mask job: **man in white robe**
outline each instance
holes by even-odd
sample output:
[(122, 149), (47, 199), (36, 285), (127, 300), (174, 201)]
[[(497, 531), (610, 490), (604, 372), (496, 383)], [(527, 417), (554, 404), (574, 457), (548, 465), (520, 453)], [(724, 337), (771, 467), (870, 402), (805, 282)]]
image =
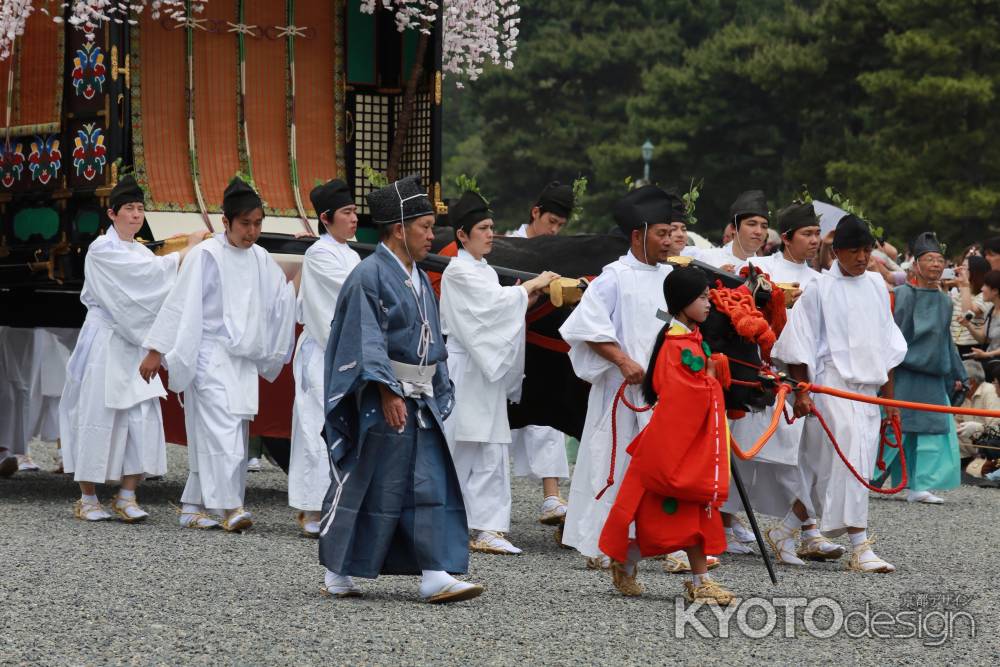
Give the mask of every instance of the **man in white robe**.
[[(65, 368), (80, 330), (69, 328), (16, 328), (2, 327), (5, 331), (0, 333), (0, 476), (4, 476), (4, 470), (27, 472), (40, 470), (30, 455), (30, 442), (36, 437), (45, 442), (59, 442), (59, 400), (65, 380)], [(4, 461), (8, 455), (16, 457), (16, 463)]]
[[(850, 214), (839, 221), (832, 240), (836, 261), (807, 288), (792, 311), (786, 326), (771, 353), (789, 366), (789, 375), (794, 379), (873, 396), (892, 397), (892, 370), (906, 357), (907, 345), (893, 318), (886, 286), (880, 275), (866, 270), (875, 241), (866, 222)], [(848, 533), (853, 551), (848, 569), (865, 572), (893, 572), (895, 567), (873, 553), (867, 533), (869, 493), (839, 458), (816, 417), (807, 418), (801, 449), (805, 488), (820, 519), (819, 528), (827, 538)], [(880, 413), (878, 406), (819, 394), (796, 393), (794, 412), (799, 417), (810, 414), (814, 403), (834, 434), (845, 456), (863, 480), (871, 480), (879, 441)], [(887, 417), (898, 417), (898, 408), (885, 408)]]
[(597, 501), (596, 496), (605, 486), (609, 474), (612, 446), (612, 408), (615, 395), (624, 381), (628, 386), (624, 396), (634, 405), (643, 405), (640, 386), (658, 333), (664, 324), (657, 316), (666, 309), (662, 284), (671, 267), (660, 263), (670, 255), (670, 224), (680, 200), (653, 185), (647, 185), (630, 192), (615, 205), (614, 219), (631, 242), (628, 253), (605, 267), (600, 276), (591, 283), (581, 301), (560, 328), (560, 334), (570, 346), (570, 359), (577, 376), (591, 384), (585, 424), (571, 484), (563, 541), (587, 557), (589, 567), (610, 567), (609, 559), (599, 551), (598, 541), (630, 458), (625, 450), (648, 420), (650, 412), (636, 413), (621, 404), (616, 415), (617, 443), (613, 484)]
[[(700, 261), (737, 275), (752, 260), (755, 264), (761, 259), (756, 256), (766, 241), (771, 215), (764, 192), (760, 190), (749, 190), (739, 194), (730, 207), (728, 228), (732, 226), (732, 239), (721, 247), (701, 251), (696, 258)], [(749, 545), (755, 542), (755, 536), (734, 515), (727, 511), (722, 511), (722, 518), (727, 540), (727, 554), (748, 554), (753, 552)], [(733, 482), (731, 480), (729, 497), (735, 500), (739, 497)], [(739, 501), (730, 500), (730, 506)]]
[(297, 306), (298, 320), (303, 326), (293, 361), (293, 373), (295, 381), (295, 398), (293, 406), (291, 448), (288, 472), (288, 501), (290, 506), (299, 510), (298, 522), (303, 533), (309, 537), (318, 537), (322, 506), (330, 481), (330, 467), (323, 429), (325, 420), (324, 401), (324, 355), (340, 290), (348, 275), (361, 260), (359, 256), (346, 242), (355, 235), (358, 220), (357, 211), (350, 188), (343, 180), (335, 179), (314, 188), (310, 194), (312, 204), (319, 217), (321, 236), (304, 254)]
[(0, 476), (11, 476), (19, 470), (21, 462), (20, 457), (26, 455), (28, 442), (32, 435), (28, 420), (30, 403), (34, 333), (31, 328), (3, 327), (0, 337)]
[[(800, 456), (800, 446), (805, 420), (799, 419), (790, 424), (780, 419), (777, 431), (755, 457), (748, 462), (733, 458), (733, 463), (739, 470), (754, 510), (769, 515), (783, 518), (782, 523), (768, 530), (765, 536), (779, 562), (792, 565), (804, 565), (802, 558), (819, 559), (836, 559), (844, 554), (844, 548), (831, 542), (821, 535), (811, 514), (808, 492), (803, 490)], [(797, 296), (820, 276), (807, 264), (817, 256), (821, 239), (818, 218), (811, 204), (795, 202), (777, 212), (777, 222), (783, 243), (781, 251), (769, 256), (752, 260), (753, 264), (764, 271), (774, 283), (797, 285)], [(731, 423), (733, 438), (746, 450), (766, 431), (775, 410), (770, 407), (763, 411), (749, 414)], [(744, 510), (738, 495), (732, 494), (723, 508), (728, 514)], [(798, 549), (795, 538), (801, 526), (803, 543)], [(779, 370), (786, 370), (783, 364), (775, 362)]]
[(767, 239), (770, 213), (764, 193), (759, 190), (750, 190), (742, 193), (736, 198), (730, 208), (729, 222), (736, 228), (733, 239), (721, 247), (703, 250), (697, 254), (697, 259), (725, 271), (736, 274), (760, 251)]
[(158, 375), (146, 383), (136, 373), (143, 354), (142, 343), (175, 280), (180, 263), (189, 250), (200, 241), (204, 233), (191, 234), (186, 249), (159, 258), (134, 238), (144, 221), (143, 193), (131, 175), (123, 177), (111, 192), (110, 228), (90, 244), (85, 261), (85, 281), (80, 297), (88, 312), (78, 340), (68, 361), (65, 384), (58, 406), (65, 472), (73, 475), (82, 492), (73, 513), (80, 520), (97, 521), (112, 518), (97, 498), (96, 484), (121, 483), (112, 503), (112, 512), (127, 524), (144, 520), (149, 516), (138, 504), (135, 491), (144, 476), (165, 475), (167, 467), (160, 398), (167, 396)]
[[(530, 425), (511, 431), (510, 457), (512, 461), (514, 476), (542, 480), (543, 500), (539, 510), (539, 522), (545, 525), (561, 525), (565, 519), (566, 503), (559, 492), (559, 480), (569, 478), (569, 464), (566, 449), (566, 435), (550, 426)], [(558, 234), (567, 223), (574, 206), (574, 196), (572, 187), (555, 181), (545, 187), (530, 212), (529, 222), (510, 232), (509, 236), (525, 238)]]
[[(59, 444), (60, 439), (59, 416), (59, 404), (66, 380), (66, 371), (67, 365), (80, 333), (80, 329), (40, 327), (34, 330), (34, 351), (32, 361), (33, 368), (28, 420), (30, 434), (44, 442), (55, 442)], [(40, 470), (27, 453), (22, 460), (20, 470)], [(60, 459), (59, 466), (61, 472), (62, 465)]]
[(151, 378), (162, 362), (169, 375), (169, 389), (183, 393), (189, 462), (189, 476), (182, 497), (181, 526), (203, 528), (206, 510), (223, 514), (222, 528), (232, 533), (252, 526), (252, 514), (244, 508), (249, 423), (258, 412), (258, 375), (271, 383), (291, 357), (294, 341), (295, 289), (269, 254), (254, 243), (260, 234), (264, 213), (259, 195), (242, 180), (236, 177), (224, 191), (223, 220), (225, 230), (193, 248), (143, 345), (150, 351), (138, 370), (145, 380)]
[(18, 461), (15, 455), (9, 447), (7, 440), (8, 436), (7, 432), (9, 425), (9, 416), (10, 406), (13, 400), (11, 396), (8, 382), (6, 378), (7, 373), (6, 368), (5, 341), (7, 326), (0, 326), (0, 477), (4, 478), (14, 475), (18, 470)]
[(443, 426), (463, 495), (471, 537), (469, 548), (473, 551), (498, 554), (518, 554), (522, 552), (503, 535), (509, 530), (512, 499), (510, 485), (508, 448), (512, 438), (507, 416), (507, 400), (519, 401), (524, 368), (525, 316), (528, 306), (536, 300), (542, 288), (558, 276), (548, 271), (517, 286), (501, 286), (496, 272), (483, 257), (493, 249), (493, 213), (479, 194), (467, 190), (450, 210), (449, 219), (455, 228), (459, 251), (442, 274), (440, 300), (442, 331), (447, 337), (448, 370), (455, 387), (455, 407)]

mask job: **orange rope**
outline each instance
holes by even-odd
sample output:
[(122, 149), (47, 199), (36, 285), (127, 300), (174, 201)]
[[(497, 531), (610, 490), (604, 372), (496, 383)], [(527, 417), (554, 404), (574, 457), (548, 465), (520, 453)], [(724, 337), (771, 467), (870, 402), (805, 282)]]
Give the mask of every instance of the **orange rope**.
[(732, 451), (739, 458), (743, 460), (748, 460), (756, 456), (777, 430), (780, 418), (783, 414), (786, 397), (790, 390), (787, 384), (782, 384), (778, 389), (776, 398), (777, 400), (770, 424), (764, 432), (749, 451), (743, 452), (730, 431), (730, 439)]
[(870, 396), (862, 394), (804, 382), (800, 382), (796, 387), (797, 392), (808, 391), (876, 405), (950, 414), (958, 414), (994, 418), (1000, 418), (1000, 411), (927, 404)]

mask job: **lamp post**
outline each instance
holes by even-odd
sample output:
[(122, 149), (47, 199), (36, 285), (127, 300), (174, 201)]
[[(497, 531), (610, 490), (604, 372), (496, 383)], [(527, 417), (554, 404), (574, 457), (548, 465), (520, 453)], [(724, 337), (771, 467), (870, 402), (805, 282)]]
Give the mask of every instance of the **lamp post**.
[(644, 179), (646, 183), (650, 183), (650, 165), (654, 150), (654, 146), (648, 138), (641, 147), (642, 156), (644, 161)]

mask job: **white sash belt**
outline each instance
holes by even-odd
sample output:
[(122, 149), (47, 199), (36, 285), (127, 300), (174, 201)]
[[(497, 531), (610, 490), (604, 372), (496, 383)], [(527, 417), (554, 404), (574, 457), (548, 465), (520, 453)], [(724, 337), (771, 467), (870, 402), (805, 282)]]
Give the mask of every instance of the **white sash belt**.
[(390, 365), (396, 378), (401, 384), (404, 396), (413, 398), (421, 396), (433, 397), (433, 380), (436, 369), (436, 365), (419, 366), (395, 361), (390, 359)]

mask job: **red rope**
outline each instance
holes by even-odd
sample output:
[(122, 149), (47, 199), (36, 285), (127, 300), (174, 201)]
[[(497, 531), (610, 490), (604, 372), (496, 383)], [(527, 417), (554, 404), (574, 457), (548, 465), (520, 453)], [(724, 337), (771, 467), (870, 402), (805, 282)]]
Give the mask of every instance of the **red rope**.
[(634, 405), (625, 397), (624, 392), (629, 383), (623, 381), (617, 391), (613, 402), (611, 419), (612, 433), (612, 445), (609, 474), (605, 487), (596, 495), (595, 500), (599, 500), (609, 488), (614, 485), (614, 476), (617, 448), (617, 410), (619, 402), (623, 403), (631, 410), (638, 413), (647, 411), (653, 408), (653, 405), (639, 406)]
[[(877, 467), (884, 471), (886, 467), (883, 457), (885, 446), (898, 449), (902, 475), (900, 484), (890, 489), (877, 488), (859, 474), (843, 453), (832, 432), (822, 416), (814, 405), (811, 412), (819, 421), (843, 463), (858, 481), (869, 490), (880, 494), (889, 495), (895, 494), (906, 488), (908, 481), (905, 453), (902, 444), (901, 428), (898, 417), (883, 420), (880, 430), (880, 440)], [(886, 430), (891, 423), (896, 441), (895, 443), (888, 441)]]

